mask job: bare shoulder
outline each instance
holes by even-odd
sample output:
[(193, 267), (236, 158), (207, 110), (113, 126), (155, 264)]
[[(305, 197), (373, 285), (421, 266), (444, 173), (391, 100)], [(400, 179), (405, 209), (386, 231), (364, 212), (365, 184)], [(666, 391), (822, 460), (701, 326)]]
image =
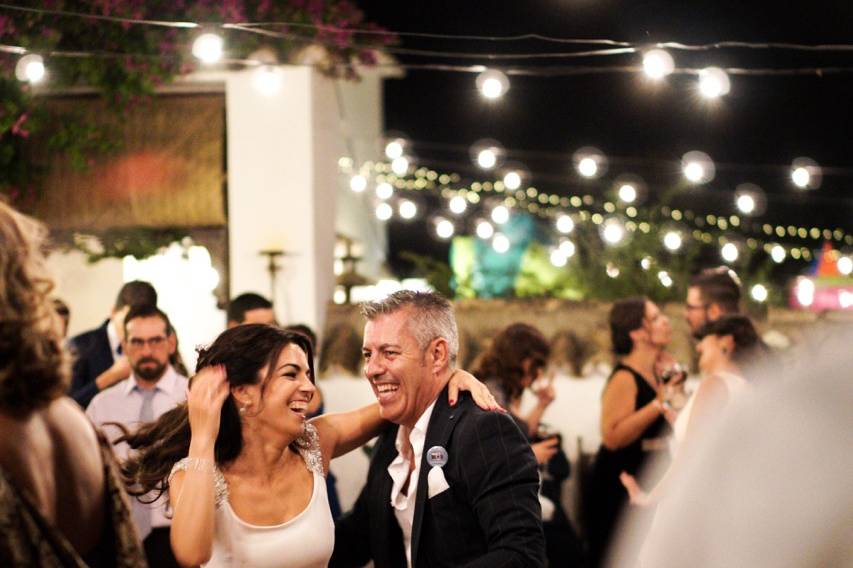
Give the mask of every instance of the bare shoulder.
[(604, 390), (605, 393), (620, 392), (636, 392), (637, 388), (633, 375), (628, 371), (624, 369), (620, 369), (615, 372), (612, 377), (607, 383)]

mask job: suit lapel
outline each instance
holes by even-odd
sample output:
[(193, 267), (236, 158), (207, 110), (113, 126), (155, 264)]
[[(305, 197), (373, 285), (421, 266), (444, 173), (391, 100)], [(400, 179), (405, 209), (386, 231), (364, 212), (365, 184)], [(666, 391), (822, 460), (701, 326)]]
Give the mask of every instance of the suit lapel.
[(427, 429), (419, 471), (414, 517), (413, 521), (411, 550), (412, 558), (412, 565), (415, 566), (418, 555), (418, 549), (428, 487), (428, 475), (431, 467), (427, 462), (425, 457), (429, 449), (435, 446), (441, 446), (447, 448), (447, 443), (454, 427), (457, 422), (458, 415), (462, 412), (462, 405), (461, 396), (456, 406), (450, 408), (448, 400), (448, 387), (446, 386), (439, 395), (434, 407)]
[[(401, 535), (391, 504), (390, 498), (393, 481), (386, 470), (397, 454), (395, 444), (399, 426), (392, 424), (385, 433), (384, 437), (377, 446), (377, 451), (382, 452), (375, 455), (375, 465), (377, 469), (374, 475), (377, 481), (371, 486), (370, 495), (371, 520), (375, 519), (377, 531), (371, 530), (371, 534), (379, 537), (379, 541), (374, 548), (376, 566), (393, 566), (398, 564), (399, 560), (395, 552), (400, 552), (405, 563), (405, 552), (402, 547)], [(379, 555), (386, 556), (382, 561)], [(398, 545), (390, 544), (396, 541)]]

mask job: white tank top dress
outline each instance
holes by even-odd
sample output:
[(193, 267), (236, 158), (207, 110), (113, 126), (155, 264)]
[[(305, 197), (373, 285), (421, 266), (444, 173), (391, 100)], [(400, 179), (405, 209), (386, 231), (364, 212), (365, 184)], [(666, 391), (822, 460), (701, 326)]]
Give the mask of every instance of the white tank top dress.
[[(215, 468), (216, 505), (212, 556), (204, 568), (248, 567), (257, 568), (321, 568), (327, 566), (334, 547), (334, 525), (329, 506), (317, 431), (313, 425), (306, 424), (304, 434), (296, 442), (300, 454), (313, 477), (313, 490), (309, 504), (302, 512), (285, 523), (269, 526), (254, 525), (241, 520), (234, 512), (228, 500), (228, 489), (226, 481), (220, 470)], [(171, 474), (187, 468), (186, 458), (175, 464)]]

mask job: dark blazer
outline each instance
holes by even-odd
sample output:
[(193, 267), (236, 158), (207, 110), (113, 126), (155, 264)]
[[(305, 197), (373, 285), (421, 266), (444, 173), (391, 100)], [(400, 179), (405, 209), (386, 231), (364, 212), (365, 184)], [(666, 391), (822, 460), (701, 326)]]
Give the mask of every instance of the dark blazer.
[[(427, 500), (429, 464), (423, 455), (419, 474), (412, 534), (413, 567), (441, 566), (500, 567), (532, 567), (545, 565), (545, 547), (538, 496), (539, 477), (536, 462), (526, 438), (508, 415), (484, 411), (476, 406), (466, 392), (453, 407), (449, 407), (446, 387), (437, 399), (427, 431), (423, 454), (434, 446), (442, 446), (448, 451), (448, 461), (443, 470), (450, 488)], [(381, 435), (372, 457), (367, 482), (352, 511), (343, 516), (336, 524), (335, 547), (330, 567), (362, 566), (372, 558), (376, 568), (405, 567), (406, 561), (402, 535), (390, 502), (392, 480), (386, 469), (398, 454), (394, 446), (399, 426), (393, 425)]]
[(69, 342), (73, 360), (71, 385), (69, 391), (70, 396), (79, 403), (84, 410), (99, 391), (95, 379), (112, 365), (114, 360), (107, 332), (108, 319), (100, 327), (80, 334), (72, 338)]

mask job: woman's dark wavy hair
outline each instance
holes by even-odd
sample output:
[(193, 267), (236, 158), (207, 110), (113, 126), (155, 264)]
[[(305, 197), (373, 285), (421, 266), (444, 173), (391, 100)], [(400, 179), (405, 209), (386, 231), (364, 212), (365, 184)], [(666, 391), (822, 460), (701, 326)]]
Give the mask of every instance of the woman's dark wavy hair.
[[(207, 349), (200, 349), (196, 372), (208, 366), (225, 365), (229, 385), (262, 384), (262, 394), (274, 370), (274, 365), (283, 349), (290, 344), (296, 345), (306, 353), (312, 383), (314, 379), (313, 356), (310, 340), (302, 334), (263, 324), (244, 324), (225, 331)], [(183, 403), (160, 416), (157, 420), (119, 438), (115, 443), (126, 442), (135, 451), (122, 466), (122, 471), (129, 493), (138, 497), (154, 490), (152, 501), (168, 490), (168, 477), (174, 464), (188, 455), (191, 437), (187, 404)], [(233, 397), (229, 396), (222, 405), (220, 425), (214, 448), (215, 461), (219, 465), (226, 464), (237, 458), (243, 447), (240, 413)], [(265, 376), (260, 376), (265, 367), (269, 367)]]
[(612, 306), (609, 316), (609, 321), (613, 350), (616, 356), (628, 355), (633, 350), (634, 344), (629, 334), (642, 326), (646, 308), (647, 299), (641, 296), (637, 296), (616, 301)]
[(532, 326), (522, 323), (514, 323), (505, 328), (495, 336), (489, 348), (480, 359), (479, 363), (473, 371), (474, 375), (484, 380), (496, 378), (500, 380), (501, 386), (509, 400), (514, 400), (523, 393), (524, 387), (521, 381), (524, 376), (522, 365), (523, 360), (530, 357), (540, 360), (543, 367), (547, 362), (550, 352), (550, 346), (547, 340), (539, 330)]
[(730, 357), (733, 362), (740, 366), (747, 364), (756, 364), (768, 353), (769, 349), (759, 335), (751, 320), (745, 316), (737, 314), (723, 315), (717, 320), (707, 322), (694, 332), (694, 336), (698, 341), (709, 335), (713, 335), (718, 337), (729, 336), (733, 338), (734, 348)]

